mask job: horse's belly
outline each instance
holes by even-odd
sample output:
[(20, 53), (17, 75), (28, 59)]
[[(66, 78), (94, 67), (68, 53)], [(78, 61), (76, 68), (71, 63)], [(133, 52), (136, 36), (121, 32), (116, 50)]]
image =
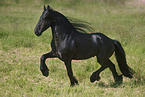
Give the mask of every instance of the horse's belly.
[(80, 60), (87, 59), (93, 57), (97, 55), (97, 49), (93, 49), (89, 48), (91, 49), (87, 49), (83, 48), (85, 49), (76, 50), (78, 51), (74, 53), (76, 54), (74, 54), (72, 59), (76, 60)]
[(78, 56), (71, 59), (75, 60), (81, 60), (88, 59), (95, 56), (96, 55), (92, 56)]

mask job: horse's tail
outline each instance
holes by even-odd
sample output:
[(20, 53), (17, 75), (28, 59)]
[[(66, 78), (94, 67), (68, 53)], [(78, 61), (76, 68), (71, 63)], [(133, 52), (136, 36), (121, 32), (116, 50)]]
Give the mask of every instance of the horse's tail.
[(133, 78), (133, 72), (134, 72), (127, 64), (124, 50), (120, 43), (121, 42), (119, 42), (115, 40), (114, 42), (115, 44), (115, 56), (117, 60), (119, 67), (123, 75), (130, 78)]

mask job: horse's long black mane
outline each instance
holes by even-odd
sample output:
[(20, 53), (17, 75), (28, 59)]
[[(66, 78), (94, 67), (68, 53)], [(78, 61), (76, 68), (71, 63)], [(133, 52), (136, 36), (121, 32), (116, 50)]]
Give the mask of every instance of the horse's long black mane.
[(71, 17), (67, 17), (60, 13), (52, 9), (51, 10), (55, 16), (57, 18), (63, 20), (61, 19), (66, 20), (67, 23), (67, 21), (79, 32), (85, 33), (90, 32), (94, 32), (94, 30), (92, 26), (93, 25), (91, 25), (87, 22), (77, 19)]
[(91, 25), (87, 22), (79, 20), (80, 19), (76, 19), (69, 17), (67, 17), (67, 18), (75, 29), (79, 32), (86, 33), (89, 31), (90, 32), (94, 32), (94, 30), (92, 26), (93, 25)]

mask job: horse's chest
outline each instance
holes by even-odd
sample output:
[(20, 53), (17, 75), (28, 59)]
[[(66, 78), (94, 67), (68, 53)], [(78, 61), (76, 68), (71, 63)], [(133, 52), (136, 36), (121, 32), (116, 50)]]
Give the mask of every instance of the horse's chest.
[(56, 45), (55, 43), (56, 48), (56, 52), (58, 56), (61, 60), (65, 60), (70, 57), (72, 56), (72, 54), (74, 47), (74, 42), (72, 41), (59, 41)]

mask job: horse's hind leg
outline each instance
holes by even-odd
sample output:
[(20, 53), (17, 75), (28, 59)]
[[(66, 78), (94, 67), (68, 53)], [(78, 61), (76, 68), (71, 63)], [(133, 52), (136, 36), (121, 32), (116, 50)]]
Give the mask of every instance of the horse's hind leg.
[(118, 75), (116, 71), (115, 66), (109, 59), (107, 62), (110, 70), (111, 70), (112, 73), (115, 81), (116, 83), (120, 82), (118, 83), (122, 83), (123, 79), (122, 75)]
[(93, 72), (93, 73), (90, 78), (91, 83), (92, 82), (101, 80), (100, 79), (100, 76), (99, 75), (103, 70), (107, 68), (108, 67), (101, 66), (97, 71)]
[(93, 73), (90, 78), (91, 83), (92, 82), (101, 80), (100, 79), (100, 76), (99, 75), (102, 71), (108, 67), (107, 63), (105, 62), (107, 61), (101, 60), (98, 58), (98, 62), (101, 66), (97, 71), (93, 72)]

